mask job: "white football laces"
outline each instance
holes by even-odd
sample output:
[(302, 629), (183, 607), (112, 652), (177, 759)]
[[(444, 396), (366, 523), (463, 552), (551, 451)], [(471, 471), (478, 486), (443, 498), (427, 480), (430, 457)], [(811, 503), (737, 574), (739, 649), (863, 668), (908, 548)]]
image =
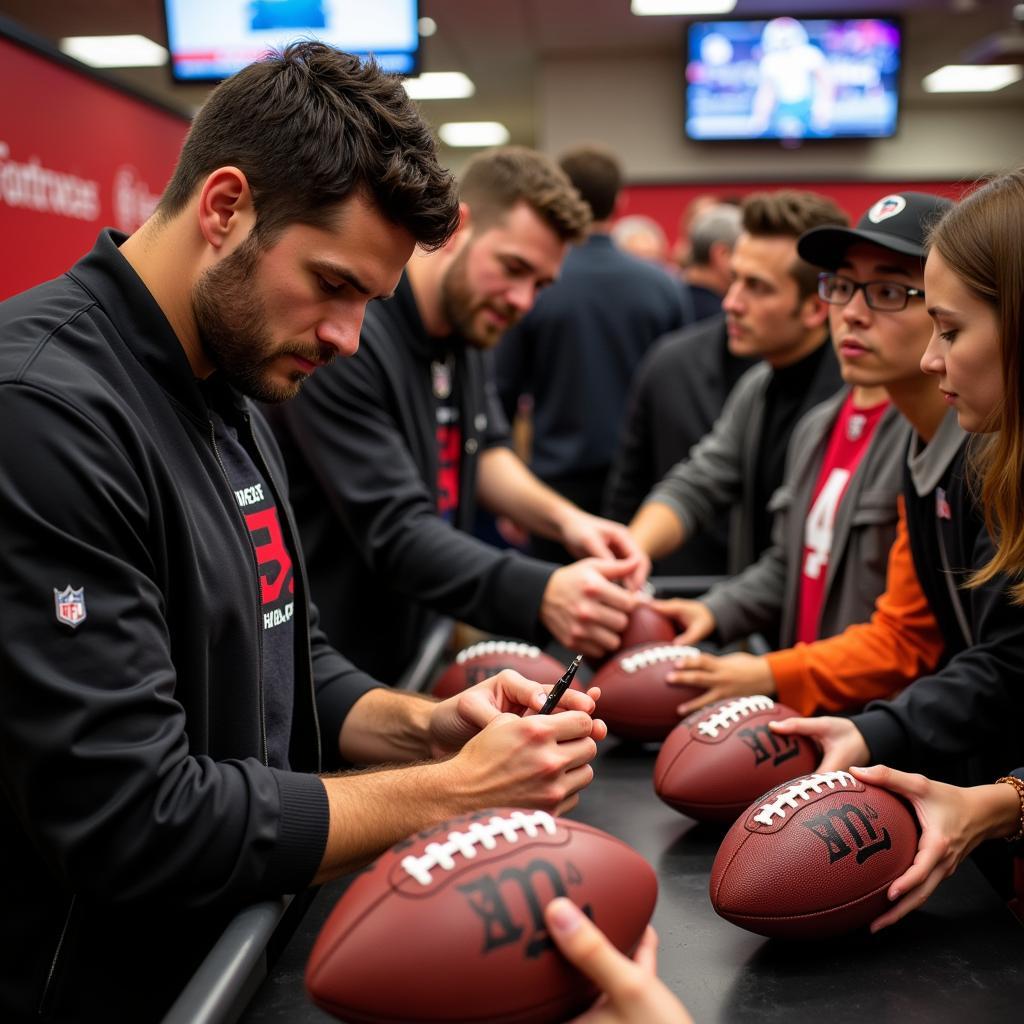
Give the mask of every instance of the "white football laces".
[(772, 801), (763, 805), (752, 820), (770, 827), (774, 816), (785, 818), (787, 809), (798, 809), (798, 801), (809, 799), (811, 791), (820, 795), (823, 785), (834, 790), (838, 784), (844, 788), (850, 785), (855, 785), (856, 781), (852, 775), (844, 771), (833, 771), (813, 774), (779, 792)]
[(719, 708), (697, 724), (697, 732), (711, 738), (716, 738), (720, 731), (725, 731), (742, 719), (758, 712), (772, 710), (776, 705), (768, 696), (756, 695), (739, 698)]
[(552, 836), (558, 828), (553, 817), (542, 811), (526, 812), (514, 811), (507, 817), (493, 816), (486, 822), (472, 822), (465, 831), (449, 832), (446, 843), (433, 842), (427, 845), (422, 856), (409, 855), (402, 859), (401, 867), (424, 887), (432, 882), (431, 872), (435, 869), (450, 871), (456, 866), (455, 854), (459, 854), (468, 859), (476, 857), (478, 845), (487, 851), (497, 847), (497, 840), (500, 836), (512, 844), (518, 842), (520, 831), (530, 838), (536, 838), (541, 831)]
[(456, 656), (456, 662), (461, 664), (470, 659), (485, 655), (498, 654), (534, 658), (538, 657), (541, 653), (540, 648), (525, 643), (512, 641), (483, 641), (466, 648), (459, 652)]
[(667, 645), (652, 648), (624, 656), (620, 659), (620, 666), (623, 671), (631, 674), (662, 662), (673, 662), (683, 659), (691, 658), (701, 652), (693, 646)]

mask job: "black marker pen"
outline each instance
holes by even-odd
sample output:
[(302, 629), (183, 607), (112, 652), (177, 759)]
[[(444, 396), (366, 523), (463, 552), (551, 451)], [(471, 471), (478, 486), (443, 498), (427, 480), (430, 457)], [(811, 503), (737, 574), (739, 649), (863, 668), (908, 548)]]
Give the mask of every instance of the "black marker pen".
[(563, 675), (553, 687), (539, 714), (544, 715), (550, 714), (557, 705), (564, 693), (570, 686), (582, 660), (583, 654), (578, 654)]

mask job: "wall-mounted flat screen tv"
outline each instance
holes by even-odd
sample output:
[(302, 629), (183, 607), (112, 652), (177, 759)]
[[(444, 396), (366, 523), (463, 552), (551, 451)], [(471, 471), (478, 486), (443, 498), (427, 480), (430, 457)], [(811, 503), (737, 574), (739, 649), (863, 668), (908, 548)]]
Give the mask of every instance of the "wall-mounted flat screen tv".
[(371, 53), (385, 70), (408, 75), (418, 73), (418, 0), (228, 0), (164, 0), (173, 80), (180, 82), (212, 82), (226, 78), (272, 49), (279, 49), (293, 40), (315, 38), (337, 48), (365, 57)]
[(894, 135), (898, 121), (901, 56), (901, 26), (895, 18), (795, 18), (787, 16), (760, 20), (713, 20), (689, 23), (686, 31), (685, 102), (685, 134), (692, 140), (780, 140), (882, 138)]

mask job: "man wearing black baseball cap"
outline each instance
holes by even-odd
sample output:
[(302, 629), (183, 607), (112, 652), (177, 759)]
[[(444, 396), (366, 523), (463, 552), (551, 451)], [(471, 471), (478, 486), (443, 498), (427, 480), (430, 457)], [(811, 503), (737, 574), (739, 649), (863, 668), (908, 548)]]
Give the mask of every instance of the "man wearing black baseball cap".
[[(933, 382), (922, 373), (919, 364), (932, 330), (924, 301), (923, 272), (928, 230), (951, 204), (939, 196), (910, 192), (882, 196), (852, 228), (825, 225), (802, 234), (797, 249), (803, 260), (825, 269), (819, 276), (818, 295), (830, 305), (830, 331), (848, 389), (811, 411), (793, 434), (785, 483), (776, 499), (775, 546), (747, 572), (708, 593), (699, 604), (675, 602), (675, 617), (689, 626), (681, 639), (691, 644), (714, 629), (724, 642), (758, 629), (768, 609), (781, 617), (781, 645), (805, 644), (758, 659), (745, 654), (702, 660), (675, 675), (676, 681), (709, 687), (699, 701), (774, 691), (786, 703), (805, 713), (856, 709), (872, 697), (887, 696), (936, 663), (943, 645), (916, 577), (911, 551), (925, 550), (947, 475), (964, 438)], [(850, 646), (841, 637), (826, 644), (811, 643), (869, 619), (876, 597), (887, 587), (874, 622), (848, 631)], [(904, 524), (897, 532), (897, 497), (903, 490), (907, 509), (914, 513), (909, 547)], [(885, 642), (864, 642), (857, 629), (886, 632)], [(886, 578), (886, 553), (896, 539)]]
[(855, 228), (826, 226), (809, 230), (799, 240), (798, 249), (801, 256), (810, 263), (829, 269), (835, 269), (843, 259), (847, 249), (856, 242), (873, 243), (885, 250), (919, 258), (923, 263), (926, 253), (926, 240), (928, 231), (951, 205), (950, 200), (933, 194), (908, 191), (884, 196), (872, 205), (859, 220)]

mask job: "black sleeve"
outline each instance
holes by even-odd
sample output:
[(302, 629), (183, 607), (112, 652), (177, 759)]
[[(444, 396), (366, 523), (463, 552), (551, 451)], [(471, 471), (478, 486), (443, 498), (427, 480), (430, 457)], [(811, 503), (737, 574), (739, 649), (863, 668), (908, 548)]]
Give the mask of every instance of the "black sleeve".
[[(240, 903), (307, 886), (316, 870), (327, 839), (328, 811), (323, 784), (313, 776), (270, 769), (255, 759), (220, 761), (191, 752), (185, 711), (177, 696), (189, 681), (177, 677), (154, 552), (162, 549), (159, 505), (131, 426), (87, 415), (39, 387), (8, 384), (1, 389), (0, 436), (5, 439), (4, 472), (0, 474), (0, 690), (0, 779), (5, 799), (42, 858), (70, 890), (107, 903), (146, 900), (172, 902), (180, 909)], [(84, 588), (86, 617), (76, 629), (57, 621), (53, 592), (67, 585)]]
[(395, 400), (376, 352), (365, 343), (357, 357), (323, 368), (304, 385), (303, 394), (281, 407), (281, 418), (311, 468), (330, 508), (374, 574), (388, 580), (394, 590), (444, 613), (469, 621), (481, 628), (529, 638), (542, 635), (538, 619), (541, 600), (554, 566), (508, 551), (498, 550), (439, 519), (432, 494), (423, 480), (400, 427), (391, 411)]
[(618, 522), (628, 523), (655, 484), (654, 449), (651, 403), (651, 389), (656, 386), (656, 361), (649, 356), (641, 363), (631, 385), (618, 448), (615, 454), (604, 492), (603, 515)]
[[(1024, 735), (1020, 728), (1024, 706), (1024, 617), (1019, 606), (1012, 604), (1006, 579), (999, 577), (978, 588), (962, 588), (961, 599), (968, 607), (975, 642), (950, 660), (938, 673), (918, 679), (893, 700), (872, 702), (853, 720), (868, 745), (872, 760), (909, 770), (933, 769), (945, 759), (1007, 751), (1009, 746), (1024, 754)], [(980, 568), (990, 560), (994, 550), (989, 534), (982, 528), (975, 544), (972, 565)]]

